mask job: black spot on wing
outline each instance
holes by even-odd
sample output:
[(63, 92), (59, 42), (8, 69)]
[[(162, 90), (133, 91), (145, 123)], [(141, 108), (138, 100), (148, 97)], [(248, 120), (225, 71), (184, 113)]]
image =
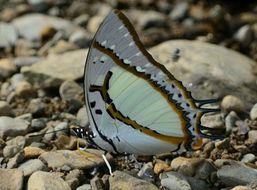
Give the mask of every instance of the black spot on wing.
[(102, 115), (102, 110), (98, 109), (94, 111), (96, 112), (95, 113), (99, 115)]

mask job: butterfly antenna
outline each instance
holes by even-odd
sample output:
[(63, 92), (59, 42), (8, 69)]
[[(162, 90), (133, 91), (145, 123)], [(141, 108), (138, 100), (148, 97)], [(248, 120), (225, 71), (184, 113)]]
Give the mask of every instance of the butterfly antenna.
[(194, 99), (194, 100), (198, 105), (200, 109), (203, 105), (208, 104), (216, 103), (221, 101), (223, 99), (221, 98), (215, 98), (217, 99), (212, 99), (200, 100)]

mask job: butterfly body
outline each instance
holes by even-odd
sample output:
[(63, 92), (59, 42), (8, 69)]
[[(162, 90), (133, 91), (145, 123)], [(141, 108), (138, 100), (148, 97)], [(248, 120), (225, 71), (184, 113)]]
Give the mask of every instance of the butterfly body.
[(185, 88), (180, 81), (176, 80), (171, 73), (168, 72), (164, 66), (154, 60), (150, 54), (145, 50), (132, 26), (126, 17), (119, 11), (115, 10), (108, 15), (99, 28), (92, 43), (87, 59), (85, 70), (85, 97), (91, 128), (93, 135), (91, 139), (94, 144), (100, 148), (111, 152), (120, 153), (130, 153), (144, 155), (150, 155), (177, 150), (182, 145), (187, 147), (191, 147), (198, 144), (200, 137), (205, 136), (200, 129), (200, 120), (202, 115), (206, 112), (216, 111), (211, 109), (205, 110), (199, 106), (213, 101), (203, 101), (198, 105), (191, 95)]

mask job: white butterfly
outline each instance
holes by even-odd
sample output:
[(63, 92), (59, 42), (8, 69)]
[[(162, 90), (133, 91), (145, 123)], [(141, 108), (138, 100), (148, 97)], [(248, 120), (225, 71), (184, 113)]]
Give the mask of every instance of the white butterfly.
[[(151, 155), (173, 151), (179, 149), (181, 145), (187, 148), (194, 148), (201, 145), (201, 137), (206, 137), (211, 138), (215, 136), (204, 134), (202, 130), (209, 129), (199, 124), (203, 113), (219, 111), (215, 109), (205, 109), (200, 107), (207, 103), (212, 103), (216, 100), (195, 100), (182, 84), (172, 74), (168, 72), (164, 66), (154, 60), (150, 54), (145, 50), (129, 20), (119, 10), (114, 10), (108, 15), (99, 28), (93, 40), (87, 59), (85, 69), (85, 95), (86, 105), (90, 123), (91, 130), (89, 140), (99, 148), (112, 152), (119, 153), (129, 153), (141, 155)], [(84, 135), (83, 129), (76, 132), (80, 136)]]

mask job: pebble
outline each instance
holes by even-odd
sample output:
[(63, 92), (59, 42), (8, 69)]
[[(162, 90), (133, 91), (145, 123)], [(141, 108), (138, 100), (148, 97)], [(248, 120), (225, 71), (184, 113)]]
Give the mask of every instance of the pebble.
[(87, 113), (86, 107), (82, 107), (82, 109), (81, 107), (77, 113), (76, 118), (76, 119), (78, 122), (80, 126), (85, 127), (89, 125), (89, 121)]
[(34, 118), (35, 117), (40, 117), (44, 116), (47, 108), (47, 105), (43, 102), (42, 102), (40, 98), (36, 98), (38, 99), (32, 99), (29, 104), (28, 107), (28, 112), (32, 114)]
[(102, 22), (105, 17), (105, 16), (100, 15), (96, 15), (96, 16), (91, 17), (89, 21), (88, 20), (87, 29), (88, 31), (93, 34), (96, 32), (99, 26)]
[(247, 153), (249, 154), (245, 154), (241, 160), (241, 162), (246, 163), (253, 163), (256, 159), (255, 155), (251, 153)]
[(236, 125), (235, 124), (237, 123), (235, 122), (241, 119), (237, 116), (236, 112), (232, 111), (226, 116), (225, 120), (226, 132), (228, 134), (230, 134), (232, 130)]
[(256, 144), (257, 142), (257, 130), (250, 130), (248, 133), (247, 145), (248, 144)]
[(84, 184), (84, 185), (77, 187), (77, 189), (75, 190), (92, 190), (92, 188), (90, 184)]
[(74, 51), (67, 52), (60, 55), (50, 55), (43, 61), (33, 65), (29, 67), (21, 67), (21, 71), (28, 82), (32, 83), (35, 87), (44, 88), (55, 88), (60, 86), (63, 81), (68, 80), (76, 80), (82, 78), (84, 74), (83, 67), (84, 69), (85, 60), (87, 52), (86, 50), (76, 50)]
[(140, 178), (150, 182), (154, 182), (154, 175), (153, 166), (152, 162), (149, 162), (143, 165), (143, 166), (137, 174), (138, 178), (139, 176)]
[(58, 148), (59, 149), (74, 150), (76, 148), (77, 144), (77, 138), (73, 136), (60, 135), (59, 134), (57, 138), (54, 142), (55, 144)]
[(78, 97), (83, 91), (82, 87), (75, 82), (73, 81), (64, 81), (61, 85), (59, 89), (59, 93), (61, 97), (63, 100), (67, 100), (76, 99), (76, 97)]
[(90, 180), (90, 184), (92, 188), (92, 190), (104, 190), (104, 185), (102, 179), (96, 176), (94, 177), (92, 177), (94, 178)]
[(46, 127), (47, 121), (49, 119), (45, 118), (35, 118), (37, 119), (32, 119), (31, 122), (31, 127), (32, 129), (37, 131), (42, 129)]
[(257, 120), (257, 104), (255, 104), (252, 108), (250, 112), (250, 118), (253, 120)]
[(14, 113), (12, 109), (8, 103), (4, 101), (0, 101), (0, 116), (14, 116)]
[(33, 173), (40, 170), (42, 171), (47, 170), (47, 168), (41, 160), (37, 159), (31, 159), (33, 160), (29, 160), (21, 164), (18, 168), (18, 170), (22, 171), (24, 176), (26, 177), (31, 175)]
[(3, 152), (3, 156), (6, 158), (10, 158), (14, 156), (20, 151), (22, 150), (22, 148), (16, 145), (8, 145), (4, 147)]
[(6, 78), (11, 76), (15, 71), (16, 73), (16, 69), (17, 69), (15, 65), (13, 64), (12, 60), (6, 58), (4, 59), (0, 59), (0, 80), (6, 79)]
[(0, 48), (10, 48), (14, 45), (15, 45), (17, 38), (17, 33), (14, 26), (13, 25), (8, 23), (0, 22)]
[(153, 168), (155, 174), (159, 175), (161, 172), (166, 171), (167, 171), (171, 170), (171, 167), (165, 162), (161, 160), (157, 160), (154, 166), (154, 170)]
[(231, 189), (232, 190), (254, 190), (250, 187), (246, 186), (237, 186)]
[(178, 3), (177, 3), (170, 13), (169, 16), (173, 21), (174, 19), (174, 21), (183, 19), (186, 16), (189, 6), (188, 2), (180, 2)]
[(234, 111), (237, 113), (241, 113), (246, 111), (246, 108), (244, 104), (240, 98), (230, 95), (228, 95), (224, 97), (221, 103), (221, 107), (227, 112)]
[(22, 190), (23, 188), (23, 173), (20, 171), (16, 169), (0, 169), (0, 186), (2, 190)]
[(169, 189), (170, 190), (191, 190), (191, 187), (189, 183), (183, 175), (177, 172), (171, 171), (170, 172), (166, 172), (161, 174), (161, 185), (164, 187)]
[(28, 159), (32, 158), (36, 158), (42, 154), (46, 152), (46, 151), (38, 147), (28, 146), (23, 149), (24, 155), (25, 158)]
[(82, 26), (83, 27), (84, 25), (85, 27), (88, 22), (90, 18), (91, 17), (87, 14), (82, 14), (80, 15), (74, 19), (74, 22), (78, 25)]
[(77, 48), (78, 47), (73, 44), (63, 40), (59, 40), (55, 45), (47, 50), (49, 54), (60, 54), (70, 51), (76, 50)]
[(36, 91), (30, 83), (26, 81), (22, 81), (22, 83), (21, 81), (15, 90), (15, 93), (18, 97), (23, 98), (35, 98), (37, 96), (37, 92)]
[(18, 119), (5, 116), (1, 116), (0, 119), (0, 138), (7, 137), (5, 136), (14, 137), (19, 135), (23, 135), (27, 134), (29, 127), (29, 123), (21, 119)]
[(50, 16), (45, 15), (37, 13), (30, 13), (32, 14), (28, 14), (15, 18), (12, 22), (12, 23), (15, 27), (17, 30), (19, 35), (27, 40), (32, 41), (39, 41), (41, 38), (41, 31), (45, 28), (49, 26), (51, 26), (56, 29), (64, 31), (68, 37), (73, 31), (80, 29), (80, 28), (71, 22), (61, 18)]
[(29, 190), (47, 190), (51, 189), (58, 190), (71, 190), (71, 188), (69, 186), (58, 174), (45, 172), (43, 171), (36, 171), (30, 176), (28, 181), (27, 188)]
[(43, 59), (42, 57), (36, 56), (25, 56), (21, 57), (18, 57), (13, 60), (14, 65), (19, 68), (23, 67), (24, 66), (30, 66), (37, 63), (38, 62), (42, 61)]
[(69, 185), (72, 189), (76, 189), (79, 186), (80, 182), (84, 176), (84, 175), (83, 171), (76, 169), (71, 171), (65, 176), (65, 180)]
[(235, 39), (243, 45), (244, 47), (249, 46), (249, 45), (252, 41), (254, 36), (253, 37), (253, 32), (251, 26), (249, 25), (245, 25), (240, 28), (238, 30), (234, 35), (234, 39)]
[(158, 190), (158, 188), (154, 185), (153, 184), (148, 182), (134, 177), (124, 172), (116, 170), (113, 174), (113, 176), (110, 176), (109, 181), (110, 186), (110, 190), (118, 190), (116, 189), (123, 190), (131, 189), (138, 190), (144, 189), (151, 190)]
[(217, 175), (220, 180), (227, 185), (231, 186), (242, 185), (247, 185), (251, 183), (253, 183), (257, 181), (257, 170), (241, 165), (224, 165), (226, 166), (222, 166), (217, 172)]
[(129, 17), (133, 20), (137, 20), (137, 25), (141, 30), (145, 30), (149, 28), (158, 27), (163, 27), (167, 26), (167, 18), (164, 14), (151, 10), (145, 11), (135, 10), (131, 9), (128, 13)]
[[(40, 155), (40, 159), (47, 163), (48, 167), (55, 168), (59, 168), (65, 165), (69, 165), (71, 169), (89, 169), (103, 164), (104, 162), (101, 155), (102, 155), (101, 151), (96, 150), (92, 150), (94, 152), (90, 153), (87, 153), (90, 151), (88, 148), (84, 155), (78, 152), (79, 151), (59, 150), (50, 152), (46, 152)], [(107, 158), (110, 159), (110, 157)]]
[(69, 42), (73, 43), (74, 44), (80, 48), (88, 48), (90, 44), (92, 37), (89, 33), (83, 30), (78, 30), (71, 34), (71, 36), (69, 38)]
[(10, 158), (7, 164), (7, 169), (10, 169), (15, 168), (19, 165), (18, 164), (22, 163), (25, 158), (24, 153), (25, 152), (21, 151), (14, 156), (15, 157)]
[(32, 8), (35, 12), (46, 12), (48, 9), (50, 5), (49, 1), (45, 0), (29, 0), (27, 1)]

